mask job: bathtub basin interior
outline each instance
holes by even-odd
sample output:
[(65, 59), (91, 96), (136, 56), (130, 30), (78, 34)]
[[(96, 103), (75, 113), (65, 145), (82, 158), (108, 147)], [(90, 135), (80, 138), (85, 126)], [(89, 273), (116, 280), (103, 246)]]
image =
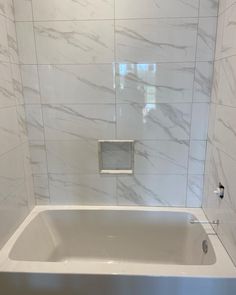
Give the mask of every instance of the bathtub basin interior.
[[(142, 211), (106, 210), (48, 210), (40, 213), (27, 225), (14, 244), (8, 257), (12, 260), (23, 261), (54, 262), (59, 262), (82, 261), (80, 260), (106, 262), (111, 261), (122, 262), (120, 261), (160, 264), (185, 265), (211, 265), (216, 262), (216, 258), (212, 244), (201, 224), (191, 224), (190, 219), (195, 218), (192, 214), (180, 212)], [(207, 253), (203, 252), (202, 244), (204, 240), (208, 247)]]

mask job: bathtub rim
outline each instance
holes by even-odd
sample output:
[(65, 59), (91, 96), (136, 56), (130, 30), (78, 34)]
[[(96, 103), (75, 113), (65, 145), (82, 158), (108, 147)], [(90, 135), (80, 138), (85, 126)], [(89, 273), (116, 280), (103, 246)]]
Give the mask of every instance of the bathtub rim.
[(220, 278), (236, 278), (236, 268), (218, 237), (214, 233), (212, 226), (208, 224), (202, 225), (210, 240), (214, 249), (216, 258), (216, 263), (211, 265), (181, 265), (140, 263), (128, 262), (115, 262), (109, 261), (105, 262), (81, 260), (73, 262), (49, 262), (19, 261), (10, 259), (9, 255), (14, 244), (25, 228), (38, 214), (45, 211), (66, 210), (98, 210), (102, 211), (106, 210), (111, 211), (115, 210), (130, 211), (178, 212), (191, 214), (195, 216), (198, 220), (207, 221), (204, 211), (200, 208), (155, 207), (131, 206), (95, 206), (73, 205), (41, 205), (35, 207), (17, 229), (0, 251), (0, 272), (44, 273), (73, 274), (109, 275), (124, 275), (170, 277), (194, 277), (207, 278), (211, 277)]

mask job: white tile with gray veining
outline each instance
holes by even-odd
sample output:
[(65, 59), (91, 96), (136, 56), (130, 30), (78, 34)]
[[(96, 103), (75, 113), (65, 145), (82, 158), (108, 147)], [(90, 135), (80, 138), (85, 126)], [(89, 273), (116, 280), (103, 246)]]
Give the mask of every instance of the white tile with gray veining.
[(8, 42), (7, 33), (6, 21), (4, 17), (1, 14), (0, 16), (0, 25), (1, 29), (0, 40), (0, 62), (8, 62), (9, 60)]
[(1, 76), (0, 83), (0, 108), (5, 107), (7, 107), (15, 105), (16, 101), (15, 98), (15, 92), (13, 86), (12, 76), (11, 71), (11, 65), (8, 63), (0, 63), (0, 78)]
[(47, 159), (45, 142), (43, 141), (30, 141), (29, 144), (30, 154), (30, 158), (32, 170), (33, 175), (47, 174)]
[(200, 0), (200, 6), (199, 15), (200, 17), (213, 16), (217, 16), (218, 12), (219, 0)]
[(48, 205), (50, 202), (49, 183), (48, 175), (36, 175), (33, 177), (34, 183), (34, 189), (35, 197), (37, 205)]
[(16, 35), (16, 31), (15, 22), (9, 19), (6, 19), (7, 37), (8, 42), (8, 46), (9, 58), (11, 63), (15, 63), (17, 64), (19, 63), (18, 48), (17, 40)]
[(206, 145), (206, 141), (200, 141), (194, 140), (196, 141), (190, 141), (189, 159), (188, 168), (188, 173), (191, 174), (204, 174), (205, 163)]
[(112, 64), (108, 65), (97, 65), (92, 65), (49, 65), (45, 66), (43, 65), (38, 67), (40, 81), (42, 100), (45, 103), (115, 103), (115, 88), (114, 67)]
[(38, 104), (41, 102), (40, 97), (40, 91), (38, 75), (37, 66), (35, 65), (21, 65), (21, 71), (23, 88), (24, 98), (26, 104)]
[(195, 48), (197, 29), (197, 19), (193, 18), (166, 19), (158, 19), (130, 20), (124, 20), (116, 21), (116, 56), (118, 62), (149, 63), (161, 61), (170, 62), (195, 61)]
[(193, 103), (192, 106), (192, 112), (191, 131), (191, 139), (194, 140), (205, 140), (207, 139), (208, 127), (208, 121), (209, 107), (209, 103)]
[(115, 178), (110, 177), (106, 177), (98, 175), (73, 175), (69, 174), (63, 175), (50, 174), (49, 178), (51, 197), (51, 204), (68, 204), (91, 205), (116, 205), (116, 182)]
[(150, 64), (134, 64), (118, 63), (116, 66), (116, 90), (117, 102), (124, 103), (128, 102), (145, 103), (172, 102), (187, 102), (192, 101), (192, 89), (194, 77), (194, 63), (162, 63), (158, 64), (154, 63)]
[(56, 174), (98, 174), (98, 145), (97, 141), (78, 140), (74, 141), (46, 141), (47, 156), (48, 166), (48, 172)]
[(101, 20), (108, 19), (114, 19), (114, 0), (95, 0), (97, 1), (85, 0), (81, 1), (69, 0), (58, 1), (52, 0), (32, 0), (34, 17), (36, 21), (61, 20), (82, 20), (103, 19)]
[(181, 104), (167, 104), (163, 103), (157, 104), (117, 104), (117, 134), (118, 138), (143, 140), (147, 139), (178, 140), (185, 140), (189, 139), (190, 133), (191, 105), (183, 103)]
[(34, 23), (38, 62), (40, 64), (67, 64), (90, 63), (112, 63), (114, 60), (114, 21), (105, 20), (103, 21), (77, 21), (37, 22)]
[(96, 104), (85, 105), (71, 104), (69, 105), (55, 104), (53, 105), (43, 105), (43, 112), (45, 128), (45, 135), (47, 140), (58, 140), (93, 139), (104, 139), (108, 138), (110, 139), (115, 138), (115, 105), (113, 104), (96, 105)]
[(225, 58), (220, 61), (218, 61), (219, 65), (219, 74), (218, 85), (217, 94), (218, 92), (217, 101), (218, 103), (224, 105), (234, 107), (236, 107), (236, 101), (235, 97), (236, 89), (236, 56), (232, 56), (232, 57)]
[(188, 157), (189, 147), (188, 142), (184, 141), (183, 142), (171, 141), (137, 141), (135, 144), (135, 154), (134, 161), (135, 165), (134, 168), (135, 174), (187, 174), (188, 162)]
[(210, 102), (211, 100), (212, 83), (213, 73), (213, 62), (197, 62), (196, 65), (195, 71), (194, 90), (194, 94), (193, 99), (196, 103), (196, 101), (201, 102)]
[(20, 136), (18, 132), (18, 118), (16, 110), (16, 107), (9, 107), (11, 108), (0, 109), (0, 136), (1, 140), (0, 149), (0, 155), (1, 155), (11, 150), (20, 144)]
[(217, 147), (231, 156), (236, 159), (236, 125), (235, 112), (235, 108), (233, 108), (225, 106), (218, 105), (216, 110), (215, 125), (215, 129), (214, 138), (216, 147)]
[(199, 0), (188, 0), (184, 1), (180, 0), (146, 0), (145, 2), (141, 0), (119, 0), (115, 2), (115, 16), (117, 19), (142, 18), (151, 18), (174, 17), (198, 17)]
[(27, 122), (28, 134), (29, 140), (44, 140), (44, 126), (42, 112), (41, 105), (26, 105), (26, 109), (25, 107), (26, 113)]
[(134, 176), (129, 176), (117, 177), (117, 197), (119, 205), (133, 205), (156, 206), (178, 206), (180, 207), (185, 206), (186, 192), (187, 176), (183, 175), (136, 175)]
[(16, 108), (17, 116), (18, 126), (18, 130), (21, 143), (29, 142), (28, 141), (28, 136), (27, 123), (25, 109), (24, 105), (17, 105)]
[(33, 23), (31, 22), (16, 22), (16, 28), (18, 43), (19, 59), (21, 64), (37, 64), (36, 52), (35, 45), (34, 34)]
[(188, 178), (187, 198), (187, 201), (186, 206), (189, 207), (200, 207), (202, 206), (203, 190), (203, 175), (189, 175)]
[(212, 61), (214, 60), (215, 48), (215, 39), (217, 23), (217, 18), (215, 17), (212, 17), (208, 18), (200, 18), (199, 21), (198, 30), (197, 51), (196, 57), (197, 61)]
[(32, 9), (31, 0), (13, 0), (14, 6), (14, 12), (15, 20), (18, 21), (30, 21), (33, 19), (32, 14)]
[(23, 95), (23, 89), (22, 84), (21, 73), (20, 68), (18, 64), (10, 64), (11, 68), (12, 80), (12, 84), (14, 92), (16, 104), (18, 105), (22, 105), (25, 103)]

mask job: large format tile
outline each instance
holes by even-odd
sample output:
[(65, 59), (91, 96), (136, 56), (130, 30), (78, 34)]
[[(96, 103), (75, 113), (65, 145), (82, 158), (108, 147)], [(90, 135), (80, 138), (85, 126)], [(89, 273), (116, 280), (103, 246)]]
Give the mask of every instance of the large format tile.
[(27, 0), (13, 0), (14, 6), (14, 12), (15, 20), (18, 21), (31, 21), (32, 19), (32, 8), (31, 1)]
[(23, 88), (24, 98), (26, 104), (38, 104), (41, 102), (40, 97), (40, 93), (39, 80), (38, 76), (37, 65), (21, 65), (21, 71)]
[(43, 141), (30, 141), (29, 145), (30, 151), (30, 156), (32, 172), (34, 175), (38, 175), (47, 174), (47, 159), (45, 142)]
[(7, 30), (5, 18), (1, 15), (0, 16), (0, 25), (1, 29), (0, 40), (0, 62), (9, 62), (8, 42), (7, 34)]
[(15, 99), (15, 95), (11, 73), (11, 65), (7, 63), (0, 63), (0, 108), (5, 107), (7, 107), (15, 105), (16, 100)]
[(83, 1), (65, 0), (61, 1), (49, 0), (33, 0), (32, 3), (33, 5), (34, 19), (38, 21), (49, 20), (83, 20), (92, 19), (114, 19), (114, 0), (109, 0)]
[(116, 67), (116, 90), (117, 102), (127, 103), (125, 102), (147, 103), (170, 102), (187, 102), (192, 100), (192, 88), (194, 76), (194, 63), (162, 63), (158, 64), (154, 63), (150, 64), (132, 64), (118, 63)]
[(218, 12), (219, 1), (220, 2), (223, 0), (200, 0), (200, 7), (199, 14), (201, 17), (212, 16), (217, 16)]
[(185, 18), (187, 19), (170, 19), (161, 19), (157, 20), (153, 19), (139, 20), (124, 20), (116, 21), (116, 53), (117, 61), (120, 62), (149, 63), (161, 61), (172, 62), (191, 61), (195, 61), (195, 48), (197, 29), (197, 19)]
[(27, 105), (25, 109), (26, 109), (26, 113), (27, 123), (28, 134), (29, 140), (36, 140), (41, 141), (39, 140), (44, 140), (44, 125), (42, 113), (41, 105)]
[(16, 29), (18, 42), (19, 58), (21, 64), (36, 64), (37, 62), (35, 46), (34, 34), (33, 23), (31, 22), (16, 22)]
[(187, 201), (186, 206), (189, 207), (195, 207), (199, 208), (202, 206), (203, 192), (203, 175), (189, 175), (188, 178), (187, 198)]
[(18, 119), (16, 109), (16, 107), (12, 107), (10, 108), (0, 109), (0, 136), (1, 140), (0, 149), (0, 155), (1, 155), (16, 147), (16, 146), (20, 144), (20, 136), (18, 132)]
[(206, 141), (190, 141), (189, 159), (188, 172), (190, 174), (204, 174), (205, 163), (206, 145)]
[(34, 181), (34, 189), (36, 204), (39, 205), (48, 205), (50, 202), (49, 183), (48, 175), (38, 175), (33, 177)]
[(189, 139), (190, 133), (191, 104), (167, 104), (163, 103), (157, 104), (150, 104), (117, 104), (117, 137), (123, 139), (135, 139), (139, 140), (150, 139), (184, 140)]
[(9, 19), (6, 19), (7, 36), (8, 44), (8, 49), (9, 59), (11, 63), (19, 64), (18, 47), (16, 33), (16, 31), (15, 22)]
[(211, 17), (209, 18), (200, 18), (199, 20), (198, 31), (197, 48), (197, 52), (196, 57), (198, 61), (212, 61), (214, 60), (215, 48), (215, 41), (217, 22), (217, 18), (215, 17)]
[(38, 64), (67, 64), (90, 63), (111, 63), (114, 59), (114, 32), (113, 21), (106, 20), (108, 21), (81, 21), (77, 22), (75, 21), (39, 22), (35, 22), (35, 32), (38, 60)]
[(192, 114), (191, 133), (191, 139), (194, 140), (205, 140), (207, 139), (208, 127), (208, 120), (209, 108), (209, 104), (207, 103), (193, 103), (192, 108)]
[(215, 131), (214, 135), (215, 145), (223, 151), (227, 153), (232, 157), (236, 159), (236, 131), (235, 133), (236, 127), (236, 115), (235, 117), (236, 109), (234, 108), (219, 105), (217, 107), (215, 121)]
[(119, 19), (136, 18), (148, 18), (171, 17), (198, 17), (198, 1), (194, 0), (180, 1), (182, 0), (158, 0), (160, 1), (146, 0), (145, 2), (141, 0), (119, 0), (115, 2), (115, 17)]
[(39, 73), (42, 101), (46, 103), (115, 103), (114, 67), (111, 63), (110, 65), (58, 65), (54, 66), (50, 65), (46, 66), (39, 66)]
[(187, 174), (188, 154), (189, 149), (188, 142), (162, 141), (139, 141), (135, 143), (134, 169), (136, 174)]
[(194, 102), (210, 102), (211, 98), (212, 87), (213, 71), (213, 62), (197, 62), (196, 65), (195, 72), (194, 89), (194, 93), (193, 98)]
[(112, 104), (98, 105), (93, 104), (89, 105), (78, 105), (75, 104), (71, 105), (43, 105), (43, 112), (45, 127), (45, 135), (47, 140), (59, 140), (84, 139), (84, 138), (91, 139), (111, 139), (115, 137), (115, 105)]
[(91, 205), (116, 205), (116, 198), (115, 194), (116, 190), (116, 179), (112, 177), (106, 177), (98, 175), (60, 175), (50, 174), (49, 181), (50, 185), (51, 199), (51, 204), (68, 204)]
[(186, 192), (186, 184), (187, 180), (185, 175), (137, 175), (133, 176), (125, 176), (117, 178), (117, 196), (119, 205), (132, 205), (155, 206), (185, 206)]
[(79, 141), (47, 141), (46, 144), (47, 153), (48, 169), (49, 173), (60, 174), (94, 174), (98, 173), (98, 145), (97, 141), (77, 140)]

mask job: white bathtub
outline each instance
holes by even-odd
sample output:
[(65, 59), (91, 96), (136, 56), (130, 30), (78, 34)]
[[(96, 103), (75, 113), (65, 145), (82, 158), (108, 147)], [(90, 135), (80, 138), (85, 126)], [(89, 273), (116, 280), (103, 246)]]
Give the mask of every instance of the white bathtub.
[[(72, 274), (113, 274), (151, 276), (218, 277), (236, 277), (236, 269), (210, 225), (191, 224), (190, 219), (206, 220), (202, 209), (169, 208), (117, 207), (69, 206), (37, 206), (26, 219), (0, 252), (0, 271), (7, 272), (51, 273)], [(208, 246), (208, 252), (204, 253), (202, 246), (203, 240)]]

